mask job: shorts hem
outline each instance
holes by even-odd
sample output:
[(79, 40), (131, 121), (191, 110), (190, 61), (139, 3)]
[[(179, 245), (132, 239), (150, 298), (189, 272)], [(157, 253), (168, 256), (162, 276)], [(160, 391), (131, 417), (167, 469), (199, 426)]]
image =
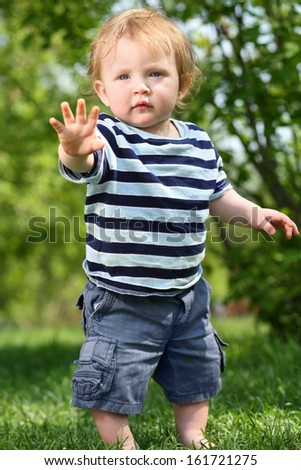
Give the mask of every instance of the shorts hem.
[(140, 414), (143, 410), (143, 404), (135, 403), (137, 404), (128, 404), (116, 402), (105, 400), (81, 400), (74, 398), (70, 404), (74, 407), (90, 409), (97, 409), (119, 414)]
[(217, 395), (220, 391), (222, 387), (221, 386), (217, 388), (209, 390), (209, 391), (196, 394), (196, 393), (191, 394), (179, 395), (172, 395), (165, 392), (165, 394), (167, 398), (171, 403), (178, 404), (190, 404), (209, 400)]

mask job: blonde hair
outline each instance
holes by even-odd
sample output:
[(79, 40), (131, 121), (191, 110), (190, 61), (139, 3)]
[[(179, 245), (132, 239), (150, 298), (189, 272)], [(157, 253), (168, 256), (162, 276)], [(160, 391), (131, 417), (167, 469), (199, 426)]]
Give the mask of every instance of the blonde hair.
[[(177, 102), (177, 107), (184, 107), (185, 105), (182, 100), (185, 96), (194, 94), (198, 91), (202, 81), (202, 73), (197, 66), (194, 52), (191, 43), (179, 28), (170, 20), (157, 11), (150, 9), (132, 9), (111, 17), (102, 27), (91, 45), (90, 52), (90, 58), (88, 66), (88, 74), (93, 81), (99, 80), (101, 72), (101, 61), (111, 50), (122, 36), (137, 39), (143, 44), (155, 53), (159, 48), (167, 54), (175, 53), (175, 61), (179, 77), (179, 91), (185, 91), (185, 95)], [(184, 90), (188, 78), (192, 79), (188, 89)]]

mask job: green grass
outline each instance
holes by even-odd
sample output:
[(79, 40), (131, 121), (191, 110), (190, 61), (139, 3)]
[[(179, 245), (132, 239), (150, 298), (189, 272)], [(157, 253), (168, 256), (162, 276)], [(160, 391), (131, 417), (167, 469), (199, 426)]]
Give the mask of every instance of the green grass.
[[(216, 444), (216, 449), (301, 449), (301, 390), (300, 369), (301, 347), (293, 342), (282, 343), (276, 338), (271, 338), (266, 330), (256, 328), (252, 318), (240, 318), (214, 319), (214, 324), (222, 338), (231, 344), (227, 351), (227, 370), (223, 377), (224, 383), (222, 392), (212, 400), (207, 432), (209, 439)], [(71, 393), (70, 382), (74, 368), (73, 361), (77, 356), (83, 337), (79, 328), (63, 327), (59, 329), (49, 328), (24, 331), (10, 330), (0, 332), (0, 449), (106, 449), (100, 441), (89, 413), (70, 406)], [(141, 449), (177, 449), (177, 438), (171, 408), (159, 387), (152, 381), (146, 401), (144, 413), (131, 418), (132, 430)]]

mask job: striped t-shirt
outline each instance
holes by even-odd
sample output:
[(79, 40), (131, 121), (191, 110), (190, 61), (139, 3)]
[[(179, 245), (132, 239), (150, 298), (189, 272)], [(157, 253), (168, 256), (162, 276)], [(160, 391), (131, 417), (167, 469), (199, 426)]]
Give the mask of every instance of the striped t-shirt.
[(99, 116), (96, 132), (105, 143), (104, 149), (95, 153), (95, 166), (89, 173), (82, 174), (73, 172), (60, 163), (60, 171), (65, 178), (74, 182), (87, 184), (87, 194), (85, 207), (86, 239), (86, 255), (83, 265), (87, 277), (96, 284), (116, 292), (143, 296), (150, 295), (174, 295), (194, 285), (202, 275), (201, 263), (205, 255), (206, 221), (209, 214), (209, 201), (221, 196), (231, 187), (222, 168), (222, 161), (206, 132), (193, 124), (176, 120), (172, 121), (178, 130), (180, 137), (172, 139), (152, 134), (128, 125), (104, 113)]

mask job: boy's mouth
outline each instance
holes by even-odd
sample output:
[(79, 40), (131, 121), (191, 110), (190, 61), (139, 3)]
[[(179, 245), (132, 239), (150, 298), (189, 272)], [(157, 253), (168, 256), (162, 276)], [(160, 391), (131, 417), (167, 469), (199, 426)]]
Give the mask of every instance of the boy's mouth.
[(133, 109), (138, 109), (136, 108), (141, 109), (152, 108), (152, 107), (148, 102), (144, 101), (140, 101), (136, 103), (133, 107)]

